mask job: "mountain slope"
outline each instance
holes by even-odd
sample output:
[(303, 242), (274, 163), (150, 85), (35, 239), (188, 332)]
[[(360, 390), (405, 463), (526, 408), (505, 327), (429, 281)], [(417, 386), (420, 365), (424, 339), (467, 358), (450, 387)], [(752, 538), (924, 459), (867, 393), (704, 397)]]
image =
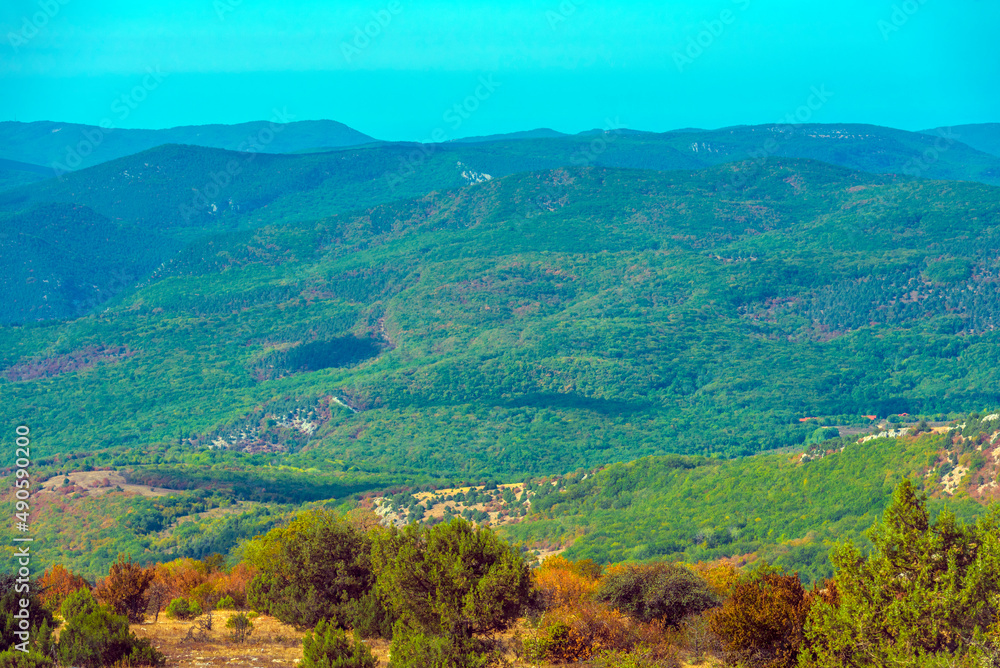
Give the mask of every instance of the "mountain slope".
[(335, 121), (282, 121), (277, 122), (260, 121), (231, 125), (211, 125), (185, 126), (160, 130), (126, 129), (44, 121), (30, 123), (0, 122), (0, 157), (46, 166), (51, 170), (55, 165), (62, 171), (79, 169), (137, 153), (165, 144), (182, 144), (241, 151), (250, 149), (266, 153), (288, 153), (315, 146), (339, 147), (360, 145), (377, 141), (372, 138)]
[(43, 180), (52, 176), (53, 173), (51, 169), (32, 164), (10, 160), (0, 159), (0, 191), (2, 191)]
[[(958, 410), (1000, 400), (997, 394), (999, 293), (996, 287), (1000, 201), (996, 189), (978, 184), (922, 181), (868, 175), (809, 161), (772, 160), (762, 169), (729, 165), (696, 172), (645, 172), (588, 168), (527, 173), (318, 221), (218, 234), (190, 245), (141, 289), (121, 297), (98, 316), (43, 328), (3, 329), (2, 369), (18, 368), (94, 346), (126, 346), (134, 356), (75, 373), (0, 383), (0, 404), (7, 418), (51, 424), (50, 451), (174, 442), (201, 450), (214, 443), (282, 458), (287, 451), (374, 470), (432, 470), (441, 475), (515, 475), (564, 471), (666, 452), (744, 454), (802, 442), (809, 430), (797, 421), (803, 415), (861, 416)], [(279, 398), (319, 414), (301, 438), (266, 418)]]
[(924, 131), (924, 134), (936, 136), (950, 136), (955, 137), (961, 142), (979, 151), (1000, 157), (1000, 123), (987, 123), (985, 124), (975, 124), (963, 125)]
[(899, 481), (908, 477), (933, 496), (932, 509), (947, 507), (968, 519), (986, 510), (973, 501), (991, 502), (1000, 496), (995, 480), (999, 459), (1000, 416), (994, 413), (982, 419), (970, 418), (921, 434), (912, 424), (903, 436), (836, 438), (817, 446), (812, 457), (799, 453), (766, 455), (729, 461), (677, 457), (653, 458), (609, 466), (595, 473), (570, 475), (557, 487), (541, 486), (527, 521), (502, 529), (514, 541), (569, 545), (566, 556), (573, 559), (590, 558), (602, 563), (659, 558), (695, 561), (731, 557), (746, 559), (761, 557), (802, 574), (808, 582), (833, 574), (827, 555), (830, 543), (850, 539), (864, 544), (863, 532), (880, 517)]
[(6, 269), (0, 279), (4, 297), (2, 322), (23, 322), (80, 316), (124, 290), (152, 272), (163, 256), (177, 251), (179, 244), (131, 225), (118, 224), (84, 206), (61, 204), (45, 204), (25, 213), (0, 215), (0, 261)]
[(534, 130), (490, 135), (465, 137), (453, 140), (457, 143), (481, 143), (521, 139), (558, 138), (569, 136), (565, 133), (563, 133), (547, 128), (539, 128)]
[[(470, 144), (453, 143), (441, 145), (385, 144), (306, 155), (272, 155), (187, 146), (167, 145), (40, 183), (12, 188), (0, 194), (0, 210), (25, 214), (20, 220), (30, 227), (30, 210), (42, 204), (83, 205), (110, 219), (141, 228), (189, 235), (227, 228), (305, 221), (523, 172), (567, 166), (598, 166), (663, 170), (693, 169), (748, 157), (740, 174), (757, 172), (784, 155), (805, 156), (875, 172), (883, 171), (993, 182), (1000, 160), (958, 144), (926, 136), (865, 126), (738, 127), (711, 132), (653, 134), (624, 131), (604, 131), (569, 137), (498, 141)], [(533, 205), (542, 213), (553, 195), (543, 191)], [(740, 187), (739, 183), (722, 180), (715, 188)], [(35, 309), (62, 318), (67, 313)], [(722, 172), (722, 179), (733, 179), (736, 172)]]

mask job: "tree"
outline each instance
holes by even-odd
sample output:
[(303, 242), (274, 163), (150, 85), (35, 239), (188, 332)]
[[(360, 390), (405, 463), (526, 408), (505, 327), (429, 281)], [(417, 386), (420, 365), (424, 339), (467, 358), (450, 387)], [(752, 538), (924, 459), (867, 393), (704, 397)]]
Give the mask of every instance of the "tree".
[(875, 525), (868, 534), (874, 547), (866, 557), (851, 542), (840, 546), (831, 555), (836, 568), (838, 600), (821, 602), (811, 609), (805, 629), (807, 643), (801, 665), (821, 667), (867, 667), (914, 664), (923, 657), (988, 654), (995, 660), (1000, 658), (996, 638), (990, 636), (1000, 611), (1000, 512), (995, 508), (971, 527), (959, 523), (951, 513), (943, 512), (932, 522), (926, 508), (926, 498), (918, 495), (908, 479), (899, 485), (880, 525)]
[(78, 589), (90, 589), (90, 584), (82, 576), (76, 575), (60, 564), (56, 564), (51, 569), (47, 569), (39, 580), (41, 590), (39, 595), (42, 602), (48, 610), (58, 610), (67, 596)]
[(400, 531), (394, 527), (376, 540), (373, 556), (378, 573), (378, 591), (399, 615), (426, 632), (434, 635), (463, 637), (503, 631), (516, 619), (531, 595), (530, 572), (520, 552), (486, 528), (478, 528), (458, 518), (429, 529), (414, 524)]
[(530, 573), (521, 553), (486, 528), (478, 528), (457, 517), (450, 522), (429, 528), (412, 524), (401, 531), (394, 527), (377, 538), (373, 550), (373, 559), (378, 575), (376, 590), (400, 618), (393, 630), (393, 666), (419, 666), (423, 665), (460, 666), (485, 665), (493, 660), (487, 644), (474, 636), (503, 631), (517, 618), (532, 596)]
[(123, 661), (132, 666), (161, 666), (165, 664), (165, 658), (155, 650), (148, 639), (140, 639), (130, 632), (128, 619), (123, 615), (116, 614), (110, 606), (98, 603), (88, 589), (82, 589), (68, 595), (60, 611), (67, 624), (60, 634), (57, 651), (60, 664), (79, 666), (86, 668), (99, 668)]
[(813, 596), (805, 590), (797, 574), (785, 575), (774, 569), (764, 566), (737, 581), (730, 596), (711, 617), (712, 630), (722, 639), (729, 662), (764, 668), (789, 668), (795, 665), (804, 640), (803, 630)]
[(375, 584), (371, 567), (371, 542), (367, 535), (337, 515), (327, 511), (314, 511), (302, 514), (287, 526), (271, 530), (266, 536), (251, 541), (245, 551), (245, 560), (259, 571), (247, 588), (247, 602), (256, 610), (270, 614), (285, 622), (301, 626), (313, 626), (323, 619), (331, 620), (339, 626), (346, 627), (351, 623), (351, 612), (356, 602), (367, 594)]
[[(18, 582), (18, 577), (11, 573), (0, 574), (0, 651), (4, 651), (16, 644), (26, 641), (21, 634), (26, 630), (21, 627), (21, 621), (27, 618), (29, 627), (27, 631), (32, 643), (29, 648), (47, 651), (47, 647), (40, 647), (39, 640), (45, 636), (47, 631), (56, 625), (50, 610), (44, 607), (37, 593), (41, 588), (38, 582)], [(27, 601), (28, 605), (25, 609), (21, 607), (22, 599)]]
[(252, 633), (254, 628), (250, 616), (245, 613), (241, 612), (230, 617), (226, 623), (226, 628), (230, 630), (230, 638), (237, 643), (242, 643), (247, 641)]
[(305, 668), (375, 668), (379, 664), (368, 647), (357, 638), (352, 642), (344, 631), (337, 629), (336, 625), (322, 619), (314, 630), (303, 638), (303, 658), (301, 664)]
[(109, 576), (99, 583), (95, 592), (98, 600), (110, 606), (115, 612), (126, 616), (129, 622), (138, 623), (142, 621), (149, 602), (147, 591), (154, 577), (154, 569), (147, 569), (133, 563), (129, 557), (127, 561), (124, 555), (119, 554), (117, 561), (111, 566)]
[(604, 578), (596, 595), (597, 600), (607, 603), (641, 622), (661, 621), (669, 626), (676, 627), (685, 616), (700, 613), (719, 604), (719, 598), (704, 580), (687, 568), (666, 562), (642, 566), (627, 566), (611, 569)]

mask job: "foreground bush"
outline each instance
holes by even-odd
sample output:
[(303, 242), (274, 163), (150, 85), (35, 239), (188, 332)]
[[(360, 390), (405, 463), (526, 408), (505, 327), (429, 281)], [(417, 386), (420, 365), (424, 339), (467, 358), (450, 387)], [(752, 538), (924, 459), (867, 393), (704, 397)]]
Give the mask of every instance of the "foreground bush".
[(603, 579), (596, 595), (597, 599), (641, 622), (659, 621), (670, 627), (677, 627), (685, 616), (700, 613), (719, 604), (720, 598), (703, 579), (685, 567), (665, 562), (641, 566), (627, 566), (611, 569)]
[(128, 620), (125, 616), (116, 614), (109, 606), (98, 604), (89, 590), (82, 589), (68, 596), (62, 606), (61, 613), (66, 621), (65, 626), (60, 635), (57, 650), (58, 659), (63, 665), (87, 668), (101, 668), (121, 662), (131, 666), (161, 666), (165, 664), (165, 658), (153, 648), (148, 639), (139, 639), (130, 632)]
[(351, 604), (371, 591), (375, 579), (371, 567), (371, 542), (369, 536), (332, 512), (315, 511), (302, 514), (287, 526), (275, 529), (248, 544), (245, 552), (247, 562), (259, 571), (247, 588), (247, 602), (253, 609), (270, 614), (282, 621), (299, 626), (314, 626), (324, 618), (342, 628), (351, 626)]
[(633, 624), (621, 613), (597, 602), (585, 602), (572, 606), (562, 606), (545, 612), (540, 621), (536, 632), (522, 641), (524, 648), (524, 657), (531, 661), (543, 661), (559, 663), (572, 663), (589, 659), (602, 649), (630, 651), (638, 641)]
[(184, 598), (176, 598), (169, 603), (165, 611), (166, 616), (170, 619), (187, 620), (194, 619), (202, 614), (202, 609), (197, 601)]
[(602, 568), (590, 560), (572, 562), (561, 556), (548, 557), (532, 574), (536, 588), (540, 597), (540, 604), (547, 609), (555, 608), (566, 605), (573, 605), (592, 598), (598, 588)]
[[(377, 591), (400, 620), (393, 629), (392, 665), (472, 665), (481, 660), (487, 663), (492, 660), (476, 636), (504, 631), (516, 620), (532, 596), (530, 572), (522, 554), (491, 531), (460, 519), (428, 528), (412, 524), (403, 530), (391, 529), (375, 540), (372, 556), (378, 574)], [(401, 630), (406, 637), (396, 637)]]
[(109, 576), (99, 583), (95, 590), (97, 599), (112, 608), (116, 613), (126, 616), (129, 622), (138, 623), (142, 621), (149, 602), (148, 590), (154, 578), (154, 569), (146, 569), (134, 563), (120, 554), (116, 563), (111, 566)]
[(390, 668), (486, 668), (502, 664), (502, 656), (488, 643), (480, 639), (464, 637), (460, 638), (431, 635), (408, 626), (403, 622), (399, 622), (394, 629)]
[(741, 579), (734, 587), (731, 596), (712, 617), (712, 629), (723, 641), (727, 659), (730, 663), (761, 668), (790, 668), (796, 665), (804, 640), (804, 627), (811, 601), (797, 574), (788, 576), (768, 569), (761, 569)]
[(641, 647), (631, 651), (608, 650), (601, 652), (594, 662), (595, 668), (681, 668), (682, 664), (676, 655), (672, 653), (668, 656), (659, 658), (647, 648)]
[(7, 650), (7, 651), (0, 653), (0, 668), (54, 668), (55, 666), (53, 659), (35, 650), (26, 653), (12, 649)]
[(314, 630), (303, 638), (303, 658), (301, 664), (304, 668), (376, 668), (378, 663), (368, 647), (357, 638), (351, 640), (344, 631), (337, 629), (336, 625), (327, 623), (326, 620), (321, 620)]
[[(22, 610), (20, 603), (25, 594), (18, 591), (19, 584), (14, 573), (2, 573), (0, 577), (0, 648), (5, 650), (24, 640), (16, 634), (21, 631), (20, 620), (14, 617)], [(44, 607), (40, 597), (36, 594), (40, 588), (38, 582), (30, 582), (27, 611), (30, 637), (37, 649), (47, 650), (39, 646), (41, 641), (50, 635), (50, 629), (54, 628), (55, 624), (51, 611)]]
[(222, 610), (230, 610), (238, 608), (236, 602), (232, 597), (227, 595), (221, 598), (216, 604), (216, 608)]
[(810, 611), (805, 629), (806, 643), (800, 665), (824, 668), (873, 668), (883, 666), (964, 664), (990, 666), (1000, 663), (1000, 538), (1000, 509), (995, 507), (973, 526), (966, 526), (945, 510), (932, 522), (926, 508), (926, 499), (918, 495), (909, 480), (899, 485), (881, 523), (868, 532), (873, 548), (867, 556), (849, 543), (833, 551), (837, 598), (817, 602)]

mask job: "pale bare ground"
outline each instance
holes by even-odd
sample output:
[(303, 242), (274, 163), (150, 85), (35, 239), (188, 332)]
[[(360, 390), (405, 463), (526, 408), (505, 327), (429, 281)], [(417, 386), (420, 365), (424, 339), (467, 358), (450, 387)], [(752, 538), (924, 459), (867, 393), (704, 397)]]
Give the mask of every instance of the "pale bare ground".
[(85, 489), (88, 496), (98, 496), (119, 487), (128, 492), (152, 497), (183, 493), (183, 490), (179, 490), (143, 485), (128, 484), (120, 473), (113, 471), (82, 471), (62, 475), (54, 476), (40, 483), (38, 494), (45, 495), (57, 494), (59, 488), (63, 486), (64, 479), (68, 478), (72, 484)]
[(188, 634), (197, 627), (193, 621), (168, 620), (161, 612), (158, 621), (147, 620), (144, 624), (135, 624), (130, 627), (136, 636), (149, 638), (154, 646), (167, 657), (167, 667), (172, 668), (183, 668), (226, 666), (233, 668), (243, 668), (271, 666), (281, 668), (295, 666), (302, 658), (302, 637), (306, 634), (269, 616), (260, 616), (253, 620), (254, 628), (247, 643), (235, 643), (229, 637), (229, 630), (225, 628), (226, 621), (237, 612), (231, 611), (214, 611), (212, 629), (193, 638)]
[[(145, 623), (132, 625), (131, 629), (137, 636), (149, 638), (155, 647), (166, 656), (168, 668), (206, 668), (210, 667), (247, 668), (289, 668), (298, 665), (302, 659), (302, 639), (308, 631), (300, 631), (269, 616), (260, 616), (253, 620), (254, 629), (249, 642), (238, 644), (229, 639), (225, 623), (235, 611), (214, 611), (213, 616), (213, 629), (202, 636), (191, 640), (188, 633), (196, 624), (192, 621), (168, 620), (161, 614), (157, 622), (148, 619)], [(388, 668), (390, 643), (384, 640), (365, 640), (382, 668)], [(508, 652), (507, 657), (512, 668), (550, 668), (553, 664), (526, 662)], [(707, 657), (699, 662), (683, 662), (684, 668), (715, 668), (723, 664), (712, 657)], [(501, 636), (509, 641), (514, 632), (510, 631)], [(580, 667), (591, 665), (583, 662)]]

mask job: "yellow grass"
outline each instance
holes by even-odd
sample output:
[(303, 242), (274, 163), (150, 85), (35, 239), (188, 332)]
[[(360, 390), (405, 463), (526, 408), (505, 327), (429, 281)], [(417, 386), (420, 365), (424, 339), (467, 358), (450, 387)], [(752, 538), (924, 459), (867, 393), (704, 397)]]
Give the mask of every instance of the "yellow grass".
[[(229, 617), (237, 613), (233, 611), (214, 611), (213, 616), (213, 628), (209, 632), (191, 637), (191, 632), (196, 626), (193, 621), (168, 620), (162, 613), (156, 622), (149, 620), (144, 623), (131, 625), (131, 629), (137, 636), (150, 638), (154, 646), (166, 656), (168, 668), (222, 667), (235, 668), (290, 668), (299, 664), (302, 658), (302, 638), (307, 634), (268, 616), (260, 616), (253, 620), (254, 630), (247, 643), (238, 644), (229, 639), (225, 624)], [(383, 640), (366, 640), (381, 668), (387, 668), (390, 643)], [(512, 668), (551, 668), (551, 664), (541, 664), (522, 661), (509, 652), (507, 656)], [(683, 667), (717, 668), (723, 664), (710, 656), (698, 664), (684, 662)], [(503, 635), (507, 641), (513, 634), (509, 632)], [(576, 664), (582, 668), (589, 664)]]

